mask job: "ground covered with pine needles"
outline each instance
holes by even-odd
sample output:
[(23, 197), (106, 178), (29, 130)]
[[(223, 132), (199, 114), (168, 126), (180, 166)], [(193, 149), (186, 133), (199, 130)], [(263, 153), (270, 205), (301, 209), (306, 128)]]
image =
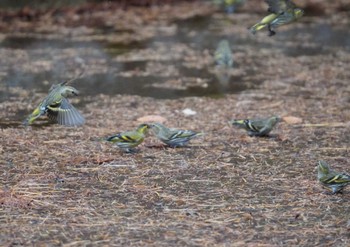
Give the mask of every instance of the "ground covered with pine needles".
[[(197, 3), (182, 3), (175, 6), (168, 5), (148, 8), (133, 7), (121, 10), (101, 6), (88, 14), (86, 9), (80, 8), (66, 12), (44, 13), (30, 20), (12, 17), (10, 25), (2, 25), (1, 70), (0, 135), (0, 246), (26, 245), (103, 246), (111, 245), (135, 246), (348, 246), (350, 237), (350, 188), (346, 188), (343, 194), (332, 195), (316, 181), (316, 165), (318, 160), (325, 160), (336, 170), (349, 172), (350, 126), (350, 92), (349, 79), (350, 45), (343, 40), (333, 43), (330, 37), (314, 41), (311, 30), (321, 26), (332, 28), (339, 35), (348, 24), (349, 12), (310, 17), (284, 28), (272, 39), (261, 33), (251, 43), (237, 42), (233, 50), (235, 62), (231, 83), (244, 85), (244, 90), (236, 93), (198, 97), (211, 87), (211, 81), (200, 75), (182, 75), (177, 63), (189, 70), (210, 71), (212, 66), (212, 51), (208, 48), (198, 49), (195, 43), (178, 42), (163, 44), (178, 31), (178, 23), (193, 18), (213, 16), (211, 30), (221, 36), (246, 38), (250, 36), (245, 29), (262, 15), (256, 13), (248, 14), (244, 6), (242, 11), (229, 17), (207, 4), (197, 8)], [(45, 94), (51, 83), (42, 78), (50, 74), (51, 78), (67, 79), (78, 75), (83, 69), (86, 73), (72, 85), (81, 90), (81, 95), (71, 100), (87, 119), (83, 127), (65, 127), (49, 123), (43, 118), (27, 128), (20, 124)], [(162, 116), (167, 126), (196, 130), (206, 133), (183, 148), (167, 148), (150, 134), (135, 154), (127, 154), (99, 139), (121, 131), (133, 129), (148, 115)], [(148, 77), (155, 75), (166, 78), (160, 84), (156, 80), (143, 89), (148, 92), (172, 90), (186, 96), (169, 99), (111, 92), (98, 88), (104, 85), (113, 91), (113, 84), (123, 83), (120, 78)], [(284, 119), (267, 138), (249, 137), (244, 131), (230, 126), (227, 121), (233, 118), (261, 117), (280, 114)], [(39, 45), (29, 44), (29, 48), (11, 47), (9, 41), (23, 37), (46, 40)], [(114, 75), (121, 80), (99, 85), (90, 83), (90, 78), (103, 73)], [(124, 52), (120, 45), (117, 50), (110, 44), (130, 44), (135, 44), (131, 51)], [(69, 44), (51, 47), (48, 43), (61, 41)], [(143, 41), (157, 40), (149, 47), (143, 47)], [(301, 32), (291, 38), (290, 30), (296, 28)], [(194, 111), (194, 115), (183, 114), (186, 107)], [(187, 34), (186, 39), (197, 36), (196, 30)], [(19, 86), (21, 80), (28, 79), (28, 86)], [(198, 92), (199, 96), (186, 95), (191, 90)], [(117, 66), (122, 64), (132, 63), (131, 68)], [(37, 82), (47, 89), (36, 90)], [(232, 89), (230, 85), (223, 85), (224, 91)], [(9, 32), (11, 27), (17, 27), (16, 32)], [(108, 35), (101, 32), (108, 28)], [(87, 19), (90, 23), (82, 27)]]

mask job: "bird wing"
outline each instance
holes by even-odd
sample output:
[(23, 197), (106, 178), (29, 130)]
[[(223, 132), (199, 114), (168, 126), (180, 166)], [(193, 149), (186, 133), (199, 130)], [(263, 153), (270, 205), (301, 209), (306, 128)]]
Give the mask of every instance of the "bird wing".
[(84, 118), (73, 105), (69, 103), (67, 99), (63, 98), (62, 97), (61, 103), (58, 105), (56, 104), (48, 106), (48, 117), (52, 120), (57, 121), (58, 124), (69, 126), (77, 126), (81, 125), (85, 123), (85, 119)]
[(65, 86), (63, 85), (69, 84), (79, 78), (84, 74), (84, 71), (82, 71), (79, 75), (71, 79), (66, 80), (62, 82), (58, 85), (63, 86)]
[(332, 181), (333, 182), (338, 184), (339, 183), (350, 183), (350, 176), (346, 174), (338, 174), (335, 176), (334, 177)]
[(288, 10), (288, 9), (292, 9), (295, 8), (295, 4), (292, 1), (288, 0), (265, 0), (265, 2), (269, 5), (268, 12), (277, 14), (281, 14)]
[(138, 142), (140, 138), (139, 137), (138, 135), (134, 135), (136, 134), (132, 132), (124, 132), (126, 133), (119, 134), (118, 138), (124, 142), (130, 143), (134, 143)]
[(136, 133), (129, 131), (128, 132), (118, 133), (115, 135), (108, 138), (107, 141), (110, 141), (114, 143), (135, 143), (139, 142), (142, 137), (137, 135)]
[(350, 183), (350, 176), (349, 176), (345, 174), (335, 173), (333, 172), (329, 174), (325, 174), (324, 176), (320, 178), (320, 181), (325, 184), (332, 185), (348, 183)]
[(265, 119), (252, 119), (254, 120), (250, 120), (250, 124), (253, 130), (259, 131), (266, 126), (267, 122), (267, 120)]
[(45, 108), (49, 106), (58, 106), (60, 105), (62, 100), (62, 96), (60, 92), (60, 86), (56, 84), (57, 85), (52, 85), (49, 91), (49, 93), (42, 102), (41, 105), (45, 107)]
[(186, 138), (190, 138), (197, 135), (199, 133), (189, 130), (177, 130), (175, 131), (174, 131), (172, 135), (169, 138), (169, 140), (176, 139)]
[(61, 85), (57, 84), (53, 84), (53, 86), (52, 84), (48, 92), (50, 93), (51, 92), (55, 89), (59, 87)]

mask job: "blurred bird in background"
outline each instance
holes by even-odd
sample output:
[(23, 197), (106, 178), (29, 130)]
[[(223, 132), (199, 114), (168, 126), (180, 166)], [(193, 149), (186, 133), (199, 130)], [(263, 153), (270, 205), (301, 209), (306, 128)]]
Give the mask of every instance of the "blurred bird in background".
[(217, 66), (227, 68), (231, 68), (233, 65), (233, 58), (232, 51), (229, 44), (228, 40), (225, 39), (220, 41), (215, 52), (214, 58), (217, 65)]
[(230, 69), (232, 68), (233, 64), (233, 56), (232, 51), (230, 47), (229, 41), (225, 39), (224, 39), (219, 42), (214, 54), (214, 59), (216, 64), (215, 73), (216, 77), (222, 86), (225, 88), (228, 86), (231, 77), (231, 73)]
[(273, 30), (281, 25), (285, 25), (297, 20), (303, 16), (304, 11), (296, 6), (291, 0), (264, 0), (269, 5), (268, 12), (272, 13), (265, 17), (258, 23), (248, 29), (254, 34), (258, 31), (263, 29), (267, 27), (269, 31), (269, 36), (273, 36), (277, 33)]
[(225, 13), (231, 14), (235, 12), (237, 8), (238, 7), (243, 4), (244, 4), (245, 0), (213, 0), (213, 3), (218, 6), (222, 8), (227, 12)]

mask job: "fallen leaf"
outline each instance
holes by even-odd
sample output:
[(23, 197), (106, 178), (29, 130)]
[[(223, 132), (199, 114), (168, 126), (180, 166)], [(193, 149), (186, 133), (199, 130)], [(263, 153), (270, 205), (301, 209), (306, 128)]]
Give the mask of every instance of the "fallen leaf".
[(146, 115), (148, 116), (144, 116), (137, 119), (138, 122), (154, 122), (163, 123), (167, 121), (167, 119), (158, 115)]
[(197, 112), (191, 109), (187, 108), (182, 111), (184, 114), (184, 115), (189, 116), (196, 115), (197, 113)]
[(303, 122), (302, 118), (300, 118), (292, 116), (284, 116), (286, 117), (282, 117), (282, 120), (287, 123), (290, 124), (299, 124)]

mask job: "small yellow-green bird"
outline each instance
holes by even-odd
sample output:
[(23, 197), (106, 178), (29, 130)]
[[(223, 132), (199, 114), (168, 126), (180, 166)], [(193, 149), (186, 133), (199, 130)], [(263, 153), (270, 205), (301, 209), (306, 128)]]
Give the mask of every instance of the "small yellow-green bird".
[(269, 118), (263, 119), (255, 119), (249, 120), (251, 119), (245, 119), (231, 120), (230, 123), (235, 126), (246, 129), (248, 131), (248, 135), (253, 136), (266, 136), (270, 133), (273, 128), (281, 119), (281, 118), (277, 116), (274, 116)]
[(218, 5), (219, 6), (223, 6), (226, 12), (230, 14), (235, 12), (236, 8), (240, 5), (241, 5), (246, 1), (244, 0), (213, 0), (214, 4)]
[(204, 134), (189, 130), (185, 130), (172, 128), (168, 128), (162, 124), (158, 123), (150, 123), (149, 125), (152, 130), (158, 139), (164, 143), (171, 147), (182, 147), (187, 145), (189, 141), (195, 137), (202, 135)]
[(258, 31), (263, 29), (267, 27), (269, 31), (269, 36), (273, 36), (277, 33), (273, 30), (279, 26), (287, 24), (297, 20), (303, 16), (304, 12), (302, 9), (296, 7), (296, 5), (290, 0), (264, 0), (269, 6), (268, 10), (271, 14), (265, 17), (258, 23), (252, 26), (249, 30), (254, 34)]
[(107, 138), (106, 140), (115, 144), (120, 148), (126, 152), (131, 153), (135, 151), (134, 148), (136, 147), (144, 141), (146, 132), (149, 128), (149, 124), (142, 124), (138, 126), (136, 130), (118, 133), (112, 136)]
[(27, 118), (24, 122), (24, 125), (29, 125), (33, 123), (36, 119), (43, 115), (47, 115), (49, 119), (61, 125), (72, 126), (78, 126), (84, 124), (85, 120), (83, 116), (81, 115), (67, 99), (67, 97), (72, 96), (76, 96), (80, 93), (78, 90), (70, 86), (65, 85), (75, 79), (72, 79), (53, 86), (50, 88), (48, 96), (43, 99), (39, 105)]
[(221, 40), (219, 43), (214, 55), (215, 57), (216, 64), (220, 67), (222, 67), (231, 68), (233, 64), (233, 60), (232, 51), (229, 44), (228, 40)]
[(350, 175), (344, 174), (346, 173), (341, 173), (331, 170), (328, 164), (324, 161), (319, 161), (317, 166), (318, 170), (318, 180), (322, 185), (331, 190), (333, 194), (338, 193), (340, 193), (343, 189), (345, 187), (349, 184), (350, 184)]

